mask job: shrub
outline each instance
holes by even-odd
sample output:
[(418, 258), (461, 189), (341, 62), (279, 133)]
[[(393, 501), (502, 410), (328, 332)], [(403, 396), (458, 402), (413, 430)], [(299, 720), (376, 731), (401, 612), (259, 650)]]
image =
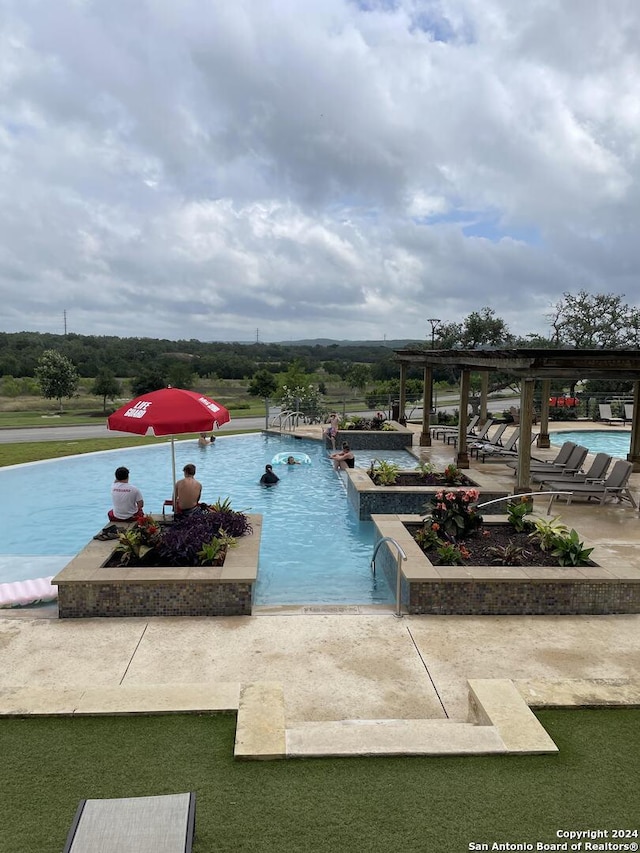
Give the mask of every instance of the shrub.
[(371, 465), (367, 472), (370, 477), (376, 485), (392, 485), (396, 483), (400, 469), (397, 464), (382, 460), (374, 459)]
[(532, 511), (532, 506), (529, 500), (525, 496), (518, 502), (511, 502), (507, 504), (507, 516), (509, 524), (518, 532), (522, 532), (531, 526), (531, 523), (524, 517)]

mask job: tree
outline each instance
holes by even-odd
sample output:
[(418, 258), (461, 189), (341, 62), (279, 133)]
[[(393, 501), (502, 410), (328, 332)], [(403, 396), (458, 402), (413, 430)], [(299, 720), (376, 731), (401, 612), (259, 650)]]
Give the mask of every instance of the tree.
[(131, 388), (132, 392), (135, 397), (141, 396), (147, 393), (164, 388), (167, 384), (163, 373), (157, 368), (147, 368), (131, 381)]
[(355, 390), (360, 390), (364, 391), (371, 376), (371, 372), (369, 366), (365, 364), (354, 364), (350, 368), (346, 378), (349, 387)]
[(472, 349), (482, 346), (498, 346), (511, 344), (515, 341), (504, 320), (496, 316), (494, 310), (488, 307), (483, 307), (480, 311), (472, 312), (460, 323), (443, 324), (436, 331), (436, 347), (444, 349), (453, 349), (457, 348)]
[(62, 412), (62, 397), (72, 398), (78, 386), (79, 376), (73, 363), (65, 356), (54, 350), (45, 350), (38, 361), (36, 369), (36, 376), (43, 396), (47, 399), (57, 399), (59, 403), (59, 408)]
[(107, 399), (113, 400), (122, 393), (122, 387), (120, 383), (116, 378), (111, 370), (107, 368), (103, 368), (99, 372), (93, 385), (91, 391), (92, 394), (103, 398), (103, 413), (106, 413), (106, 403)]
[(193, 385), (193, 372), (191, 366), (184, 362), (176, 361), (169, 366), (168, 379), (170, 385), (175, 388), (179, 388), (191, 390)]
[(248, 387), (248, 393), (252, 396), (260, 397), (264, 400), (265, 408), (265, 424), (268, 429), (269, 400), (276, 392), (278, 385), (276, 380), (272, 373), (266, 370), (261, 370), (255, 374)]
[(583, 290), (574, 295), (566, 291), (560, 300), (552, 306), (552, 310), (548, 317), (553, 331), (552, 338), (556, 346), (571, 346), (582, 349), (601, 349), (637, 346), (640, 326), (640, 312), (622, 301), (625, 294), (619, 295), (603, 293), (590, 294)]

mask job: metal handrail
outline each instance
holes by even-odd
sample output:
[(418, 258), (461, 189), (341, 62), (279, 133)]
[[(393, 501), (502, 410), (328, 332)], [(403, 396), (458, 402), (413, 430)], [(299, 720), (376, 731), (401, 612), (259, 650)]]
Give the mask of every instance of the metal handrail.
[[(273, 428), (277, 427), (281, 433), (289, 422), (290, 428), (292, 430), (298, 425), (299, 419), (304, 417), (304, 412), (288, 410), (287, 411), (281, 412), (273, 418), (271, 425)], [(295, 424), (294, 423), (294, 418), (296, 419)]]
[(407, 559), (405, 552), (397, 541), (391, 537), (384, 537), (379, 539), (375, 546), (371, 562), (371, 569), (375, 578), (375, 558), (380, 546), (386, 542), (392, 543), (396, 548), (398, 552), (397, 561), (396, 603), (396, 611), (394, 615), (398, 618), (402, 618), (401, 605), (401, 561)]
[(573, 491), (564, 491), (556, 490), (554, 491), (539, 491), (530, 493), (516, 494), (490, 500), (476, 505), (477, 509), (496, 503), (509, 500), (512, 501), (515, 499), (526, 497), (533, 497), (545, 495), (552, 495), (551, 499), (547, 508), (547, 514), (549, 516), (553, 500), (553, 496), (558, 495), (573, 495)]

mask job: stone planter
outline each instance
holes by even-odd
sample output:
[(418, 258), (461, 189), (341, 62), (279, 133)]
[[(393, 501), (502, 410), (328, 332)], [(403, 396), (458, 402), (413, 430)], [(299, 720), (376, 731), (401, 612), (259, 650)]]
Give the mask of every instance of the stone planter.
[[(407, 555), (407, 560), (402, 563), (402, 605), (409, 614), (452, 615), (584, 615), (640, 612), (640, 570), (614, 563), (604, 547), (596, 545), (590, 557), (599, 565), (576, 568), (562, 567), (434, 566), (422, 552), (405, 525), (419, 523), (421, 515), (373, 515), (376, 541), (386, 536), (395, 539)], [(397, 567), (397, 550), (386, 541), (379, 547), (375, 570), (384, 572), (392, 588), (396, 589)], [(507, 516), (499, 516), (484, 523), (504, 522)]]
[[(436, 493), (444, 488), (456, 490), (463, 488), (476, 488), (480, 492), (479, 503), (508, 496), (508, 491), (496, 488), (491, 477), (474, 470), (474, 478), (471, 485), (459, 487), (427, 486), (376, 486), (363, 468), (347, 469), (347, 495), (350, 503), (360, 520), (369, 520), (374, 513), (409, 514), (422, 513), (424, 507)], [(497, 504), (482, 510), (483, 515), (504, 512), (504, 504)]]
[[(413, 431), (393, 421), (394, 429), (390, 431), (378, 430), (339, 430), (335, 440), (336, 449), (340, 449), (343, 442), (347, 442), (352, 450), (405, 450), (413, 445)], [(331, 441), (325, 437), (325, 447), (330, 450), (332, 449)]]
[(229, 549), (223, 567), (194, 567), (104, 568), (113, 550), (114, 542), (92, 540), (51, 582), (58, 587), (59, 618), (146, 616), (202, 616), (251, 615), (253, 588), (256, 581), (262, 522), (262, 515), (249, 515), (254, 534), (238, 538), (236, 547)]

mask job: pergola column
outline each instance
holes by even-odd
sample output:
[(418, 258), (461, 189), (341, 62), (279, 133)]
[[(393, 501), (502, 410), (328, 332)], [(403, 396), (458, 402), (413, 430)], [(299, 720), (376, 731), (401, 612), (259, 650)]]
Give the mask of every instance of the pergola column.
[(488, 399), (489, 377), (489, 371), (485, 371), (481, 373), (481, 393), (480, 408), (479, 412), (480, 416), (480, 423), (485, 423), (488, 416)]
[(422, 430), (419, 442), (420, 446), (430, 447), (432, 443), (430, 429), (430, 406), (429, 402), (432, 398), (433, 372), (430, 365), (425, 365), (423, 373), (423, 405)]
[(546, 379), (541, 382), (541, 393), (540, 430), (537, 439), (537, 446), (541, 448), (550, 448), (549, 423), (549, 401), (551, 389), (551, 380)]
[(456, 459), (456, 463), (459, 468), (464, 469), (469, 468), (469, 458), (467, 448), (468, 416), (470, 381), (470, 371), (464, 368), (461, 373), (460, 388), (459, 425)]
[(522, 494), (531, 492), (530, 474), (533, 407), (534, 385), (536, 381), (532, 378), (527, 378), (522, 382), (520, 404), (520, 433), (516, 485), (514, 489), (514, 494)]
[(399, 403), (399, 415), (398, 419), (400, 423), (406, 424), (406, 416), (405, 412), (406, 408), (406, 385), (408, 368), (406, 362), (400, 362), (400, 380)]
[(633, 385), (633, 415), (631, 431), (630, 451), (627, 456), (627, 460), (633, 463), (633, 472), (640, 471), (640, 381), (635, 381)]

